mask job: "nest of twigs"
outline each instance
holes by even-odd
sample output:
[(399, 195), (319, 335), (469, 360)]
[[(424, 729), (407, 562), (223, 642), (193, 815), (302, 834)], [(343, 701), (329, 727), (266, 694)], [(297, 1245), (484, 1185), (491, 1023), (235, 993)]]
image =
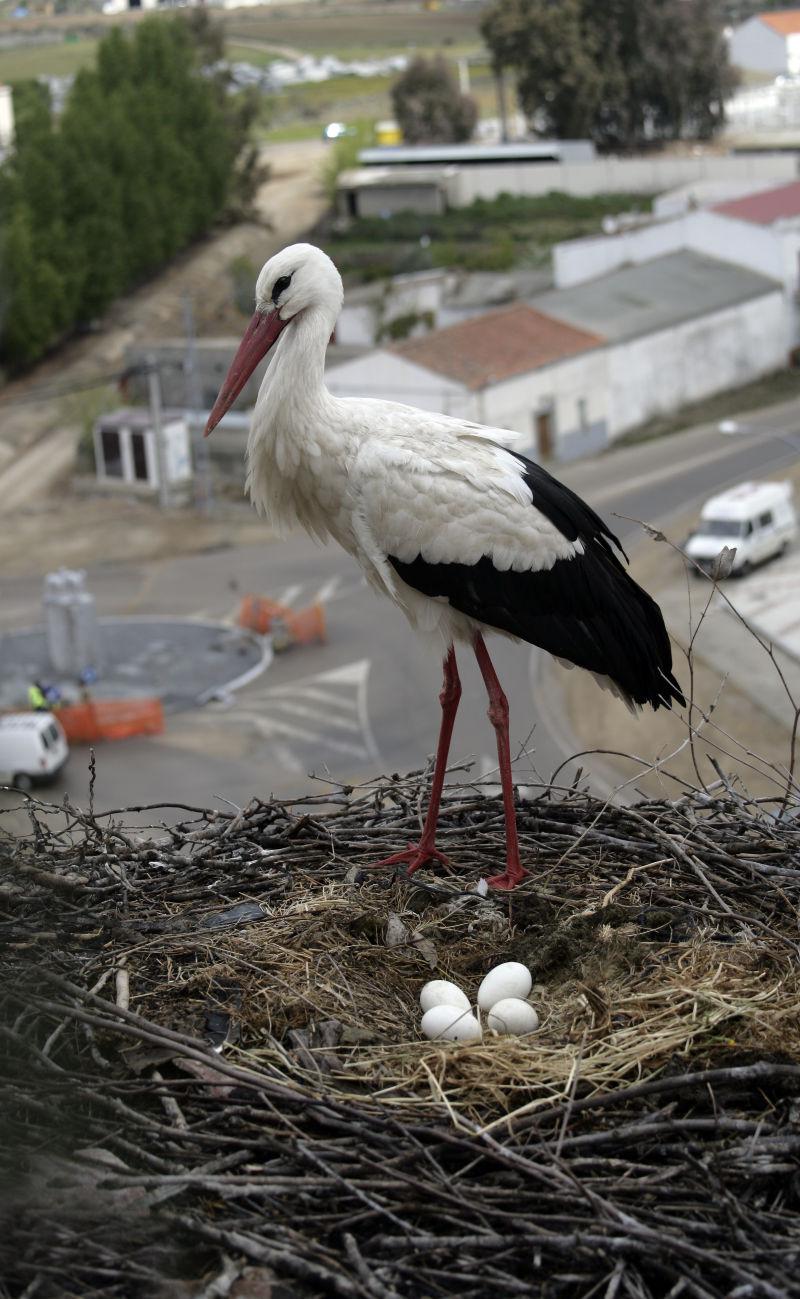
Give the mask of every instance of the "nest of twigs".
[[(800, 1292), (800, 865), (798, 809), (751, 801), (731, 787), (625, 808), (601, 803), (577, 790), (550, 790), (518, 807), (521, 848), (531, 876), (514, 894), (482, 896), (475, 884), (503, 863), (502, 805), (466, 786), (449, 790), (438, 841), (458, 867), (405, 879), (368, 867), (415, 836), (422, 785), (416, 776), (294, 802), (257, 802), (238, 814), (185, 809), (185, 821), (143, 832), (70, 808), (58, 810), (30, 801), (31, 834), (4, 842), (2, 874), (6, 1159), (5, 1209), (0, 1226), (0, 1296), (18, 1296), (374, 1297), (483, 1296), (782, 1296)], [(418, 993), (433, 971), (474, 992), (488, 967), (502, 959), (521, 959), (532, 968), (541, 1028), (531, 1039), (487, 1038), (479, 1045), (435, 1044), (420, 1039)]]

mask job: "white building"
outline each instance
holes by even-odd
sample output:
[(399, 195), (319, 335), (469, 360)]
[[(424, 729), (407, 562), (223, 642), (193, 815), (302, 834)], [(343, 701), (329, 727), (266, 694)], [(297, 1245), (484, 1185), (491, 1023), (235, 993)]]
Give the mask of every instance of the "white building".
[(779, 75), (795, 76), (800, 74), (800, 8), (786, 11), (764, 12), (755, 15), (736, 28), (730, 37), (730, 58), (732, 63), (742, 69)]
[(606, 274), (536, 296), (532, 304), (555, 318), (605, 335), (608, 379), (607, 412), (608, 435), (610, 440), (660, 414), (669, 413), (712, 394), (741, 385), (786, 365), (791, 341), (790, 313), (780, 281), (700, 253), (682, 250), (617, 268)]
[(779, 282), (783, 286), (786, 308), (786, 352), (800, 341), (800, 322), (796, 313), (800, 288), (800, 181), (795, 181), (705, 208), (686, 212), (682, 217), (659, 221), (638, 229), (562, 242), (553, 251), (554, 281), (559, 288), (568, 288), (629, 265), (638, 265), (676, 252), (692, 252), (723, 261)]
[(553, 318), (525, 304), (517, 303), (346, 362), (326, 374), (329, 390), (341, 396), (374, 396), (476, 421), (520, 434), (519, 447), (542, 459), (567, 460), (602, 448), (608, 440), (608, 386), (607, 359), (603, 337)]
[(94, 428), (95, 461), (98, 483), (108, 487), (114, 486), (137, 489), (149, 493), (159, 491), (162, 478), (170, 489), (187, 489), (192, 479), (192, 468), (188, 422), (183, 412), (165, 410), (162, 415), (161, 444), (159, 448), (149, 409), (124, 408), (101, 416)]
[(792, 338), (791, 313), (780, 279), (684, 249), (617, 266), (510, 306), (506, 306), (347, 361), (327, 373), (328, 387), (340, 396), (371, 396), (413, 405), (521, 433), (520, 447), (541, 460), (565, 461), (597, 451), (627, 430), (707, 396), (751, 381), (786, 364)]

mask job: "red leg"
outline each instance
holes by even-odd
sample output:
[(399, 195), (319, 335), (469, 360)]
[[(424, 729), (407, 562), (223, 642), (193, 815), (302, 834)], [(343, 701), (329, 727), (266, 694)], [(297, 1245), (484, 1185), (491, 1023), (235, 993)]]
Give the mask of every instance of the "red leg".
[(461, 696), (461, 688), (454, 648), (451, 644), (444, 660), (444, 676), (443, 685), (439, 698), (442, 709), (442, 717), (429, 804), (420, 842), (379, 862), (376, 866), (388, 866), (407, 862), (409, 876), (428, 860), (433, 859), (447, 865), (449, 860), (435, 847), (435, 835), (452, 733), (456, 714)]
[(506, 870), (503, 874), (489, 878), (487, 882), (492, 888), (512, 890), (527, 874), (520, 862), (512, 780), (508, 720), (509, 713), (507, 699), (503, 691), (481, 634), (477, 633), (474, 642), (474, 648), (478, 664), (485, 683), (489, 699), (488, 716), (496, 732), (497, 748), (502, 787), (506, 830)]

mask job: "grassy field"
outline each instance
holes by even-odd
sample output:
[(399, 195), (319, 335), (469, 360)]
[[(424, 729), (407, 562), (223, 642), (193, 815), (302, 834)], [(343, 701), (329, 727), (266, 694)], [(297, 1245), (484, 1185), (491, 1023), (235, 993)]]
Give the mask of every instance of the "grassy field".
[(70, 75), (93, 62), (98, 44), (96, 40), (64, 40), (58, 43), (29, 45), (0, 50), (0, 81), (10, 84), (42, 75)]
[(245, 62), (257, 67), (265, 67), (281, 57), (276, 51), (248, 44), (239, 44), (234, 41), (227, 41), (225, 49), (225, 54), (227, 59), (232, 62)]
[(394, 3), (390, 5), (299, 5), (283, 10), (237, 10), (223, 15), (229, 39), (254, 38), (279, 45), (293, 46), (315, 54), (332, 53), (344, 57), (375, 56), (414, 49), (429, 50), (457, 47), (460, 53), (482, 47), (479, 29), (483, 6), (472, 5), (429, 12), (416, 5)]

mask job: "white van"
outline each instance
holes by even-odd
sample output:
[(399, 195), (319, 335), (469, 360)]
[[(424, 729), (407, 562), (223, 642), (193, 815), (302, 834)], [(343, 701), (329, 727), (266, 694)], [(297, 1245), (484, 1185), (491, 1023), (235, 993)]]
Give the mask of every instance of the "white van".
[(716, 558), (724, 547), (737, 548), (731, 572), (743, 576), (754, 566), (782, 552), (798, 533), (798, 523), (792, 497), (792, 485), (788, 480), (756, 483), (748, 482), (708, 499), (702, 508), (699, 525), (689, 538), (685, 547), (686, 554), (706, 572), (711, 572)]
[(29, 790), (36, 784), (45, 784), (54, 780), (65, 764), (69, 755), (69, 747), (61, 725), (52, 713), (44, 711), (0, 715), (0, 784), (10, 784), (21, 790)]

